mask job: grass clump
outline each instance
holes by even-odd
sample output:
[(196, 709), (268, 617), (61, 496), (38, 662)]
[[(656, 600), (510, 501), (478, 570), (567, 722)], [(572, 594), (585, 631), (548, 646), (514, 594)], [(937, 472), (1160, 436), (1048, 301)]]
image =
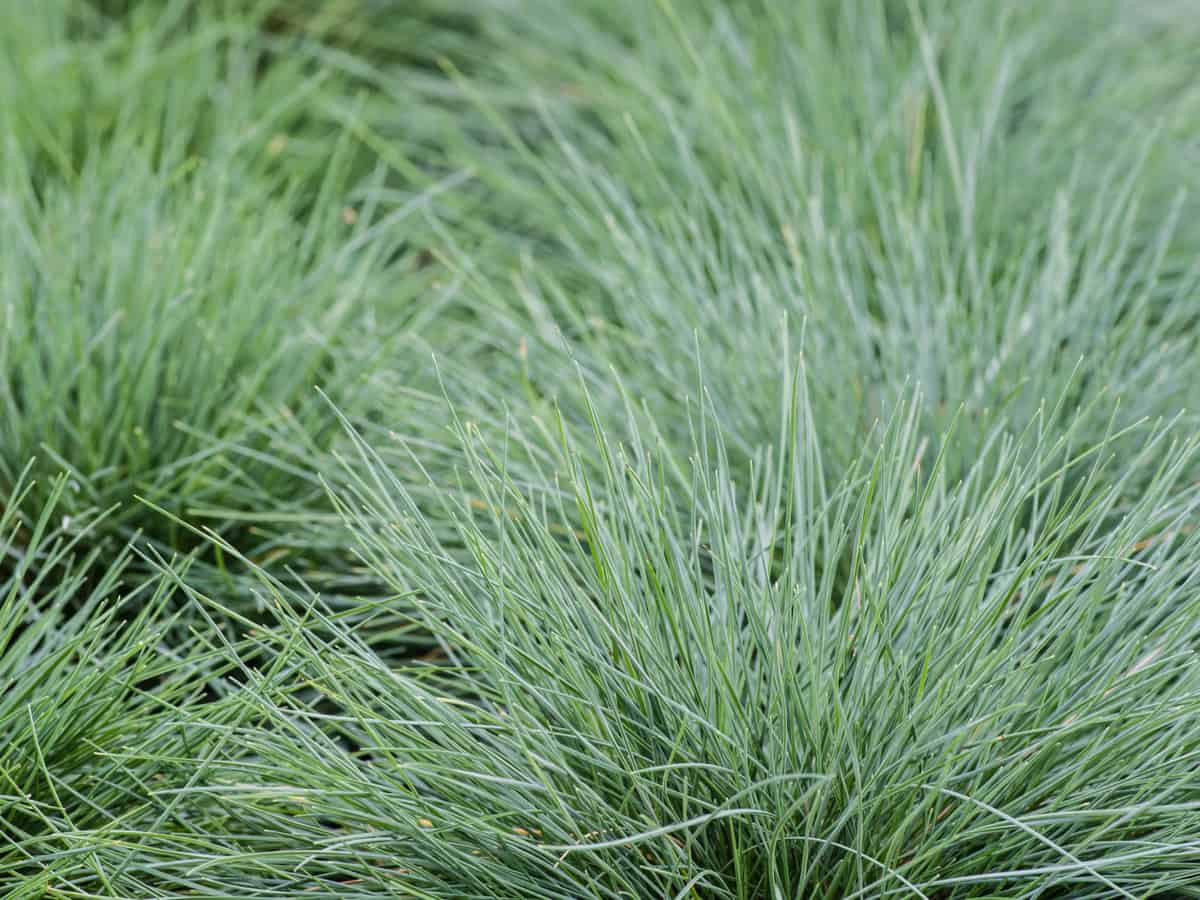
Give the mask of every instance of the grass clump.
[(324, 494), (307, 479), (250, 459), (265, 450), (264, 424), (281, 420), (297, 423), (318, 446), (335, 422), (313, 387), (319, 384), (351, 410), (371, 405), (367, 362), (412, 321), (411, 295), (400, 281), (405, 247), (402, 228), (381, 233), (375, 203), (351, 205), (336, 154), (304, 222), (297, 221), (289, 204), (228, 156), (206, 160), (175, 154), (156, 164), (131, 145), (93, 156), (76, 180), (35, 185), (15, 150), (8, 171), (0, 291), (4, 322), (0, 346), (0, 496), (11, 497), (26, 459), (39, 456), (38, 472), (66, 471), (70, 475), (59, 511), (66, 516), (118, 507), (88, 538), (113, 534), (122, 539), (139, 530), (173, 547), (184, 547), (184, 535), (134, 497), (223, 529), (258, 511), (281, 519), (288, 510), (322, 507)]
[[(38, 519), (24, 528), (11, 502), (0, 508), (0, 557), (7, 563), (0, 584), (0, 750), (0, 894), (14, 898), (94, 895), (118, 883), (135, 831), (162, 823), (151, 788), (181, 773), (177, 761), (185, 752), (177, 713), (197, 700), (212, 667), (202, 654), (177, 654), (167, 647), (167, 633), (179, 614), (170, 612), (173, 591), (170, 580), (131, 576), (129, 550), (86, 549), (86, 532), (63, 532), (57, 520), (57, 502), (66, 488), (61, 478), (48, 491)], [(131, 769), (117, 757), (137, 748), (154, 750), (154, 763)], [(16, 500), (34, 487), (24, 478), (17, 485)]]
[[(1114, 484), (1110, 443), (1092, 448), (1035, 427), (1022, 454), (1002, 436), (962, 483), (949, 480), (940, 459), (925, 459), (911, 406), (881, 436), (882, 451), (841, 478), (827, 476), (805, 397), (780, 422), (789, 442), (764, 457), (745, 506), (731, 480), (719, 432), (699, 436), (690, 492), (672, 497), (654, 452), (593, 437), (605, 474), (594, 483), (576, 469), (553, 496), (533, 497), (506, 476), (503, 457), (462, 434), (470, 490), (484, 505), (447, 499), (457, 539), (440, 539), (406, 487), (364, 450), (371, 476), (342, 505), (376, 574), (418, 605), (445, 658), (396, 671), (338, 617), (266, 580), (284, 619), (240, 648), (246, 661), (269, 649), (267, 668), (244, 668), (218, 700), (172, 708), (169, 720), (180, 746), (120, 744), (120, 771), (168, 773), (132, 832), (142, 849), (132, 856), (114, 832), (70, 837), (115, 867), (122, 893), (99, 891), (91, 875), (72, 875), (93, 896), (277, 894), (483, 896), (912, 896), (1186, 896), (1195, 852), (1194, 635), (1193, 584), (1195, 490), (1179, 483), (1197, 448), (1168, 446), (1169, 431), (1150, 433)], [(1147, 468), (1151, 488), (1129, 504), (1127, 483)], [(190, 649), (193, 661), (211, 656), (208, 638)]]
[[(318, 385), (349, 415), (380, 412), (378, 364), (437, 315), (440, 301), (427, 297), (432, 273), (422, 271), (419, 213), (427, 195), (388, 187), (389, 166), (365, 154), (351, 129), (357, 104), (345, 79), (320, 63), (315, 43), (284, 55), (261, 28), (265, 9), (170, 3), (106, 10), (79, 3), (52, 3), (33, 11), (4, 10), (7, 77), (1, 79), (3, 273), (0, 283), (0, 499), (12, 498), (19, 474), (32, 457), (42, 486), (62, 470), (70, 475), (58, 509), (71, 522), (111, 509), (86, 540), (122, 543), (139, 531), (168, 553), (202, 546), (151, 506), (235, 536), (242, 549), (307, 566), (319, 555), (335, 580), (348, 572), (317, 523), (334, 524), (322, 487), (304, 463), (272, 450), (272, 431), (301, 433), (304, 455), (322, 451), (338, 428)], [(48, 495), (35, 486), (25, 514), (35, 517)]]
[[(740, 466), (777, 437), (778, 359), (804, 337), (819, 425), (846, 465), (857, 455), (873, 421), (916, 380), (923, 386), (925, 428), (940, 434), (963, 406), (986, 434), (990, 415), (1005, 408), (1025, 422), (1045, 400), (1076, 387), (1069, 411), (1103, 388), (1121, 397), (1124, 424), (1178, 411), (1194, 361), (1194, 203), (1179, 194), (1194, 186), (1194, 148), (1181, 138), (1198, 98), (1184, 83), (1195, 66), (1194, 45), (1162, 30), (1133, 31), (1111, 4), (1064, 4), (1048, 10), (993, 3), (814, 3), (798, 3), (521, 5), (527, 15), (489, 17), (484, 30), (507, 51), (490, 56), (483, 76), (461, 82), (477, 107), (447, 151), (474, 174), (486, 207), (441, 208), (446, 261), (465, 281), (464, 302), (485, 321), (494, 349), (489, 363), (541, 403), (534, 410), (547, 416), (584, 366), (594, 401), (618, 422), (626, 404), (610, 374), (615, 370), (646, 411), (641, 424), (687, 452), (690, 408), (701, 380), (723, 416), (731, 453)], [(959, 466), (968, 466), (978, 449), (964, 432)], [(1093, 441), (1108, 427), (1103, 412), (1092, 424)], [(1156, 73), (1141, 81), (1123, 75), (1144, 69)]]
[[(1170, 428), (1145, 430), (1117, 480), (1110, 479), (1111, 443), (1081, 444), (1036, 422), (1017, 442), (998, 432), (962, 481), (949, 478), (942, 459), (922, 458), (916, 402), (896, 412), (871, 453), (840, 476), (829, 476), (803, 393), (782, 414), (783, 441), (760, 461), (745, 501), (729, 478), (724, 443), (710, 416), (694, 447), (691, 487), (683, 497), (665, 483), (654, 453), (593, 436), (606, 468), (599, 480), (567, 472), (557, 496), (533, 496), (506, 477), (503, 451), (462, 434), (469, 484), (491, 511), (458, 503), (449, 513), (460, 533), (449, 545), (432, 532), (413, 495), (364, 448), (371, 475), (342, 500), (365, 558), (398, 595), (411, 596), (445, 656), (398, 672), (317, 605), (285, 618), (267, 638), (276, 662), (269, 672), (247, 673), (226, 738), (245, 755), (214, 765), (209, 783), (188, 790), (189, 816), (233, 816), (250, 839), (228, 838), (205, 880), (207, 891), (267, 892), (279, 872), (303, 873), (307, 892), (341, 897), (334, 873), (364, 895), (528, 897), (1194, 896), (1198, 802), (1196, 640), (1196, 490), (1181, 481), (1198, 452), (1192, 440), (1172, 445)], [(1130, 501), (1122, 483), (1146, 473), (1149, 486)]]

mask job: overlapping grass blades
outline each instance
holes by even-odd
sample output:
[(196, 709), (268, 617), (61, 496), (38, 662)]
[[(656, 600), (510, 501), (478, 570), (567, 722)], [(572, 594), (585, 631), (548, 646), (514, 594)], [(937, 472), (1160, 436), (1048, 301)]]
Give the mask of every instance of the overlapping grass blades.
[(0, 9), (0, 522), (0, 894), (19, 897), (306, 897), (1051, 898), (1200, 896), (1200, 686), (1197, 682), (1197, 377), (1197, 24), (1166, 3), (825, 0), (374, 2), (60, 0)]
[[(171, 580), (130, 576), (130, 550), (87, 548), (87, 531), (59, 520), (57, 503), (67, 486), (65, 477), (54, 484), (36, 522), (21, 524), (15, 503), (0, 508), (0, 554), (6, 561), (0, 592), (0, 832), (0, 890), (9, 898), (104, 892), (136, 841), (130, 834), (162, 823), (153, 788), (185, 774), (180, 761), (189, 753), (183, 724), (204, 692), (208, 676), (219, 668), (214, 660), (170, 646), (166, 636), (181, 614), (171, 610), (173, 589)], [(128, 767), (118, 758), (137, 749), (154, 752), (155, 764), (138, 769)], [(16, 501), (33, 486), (23, 477), (17, 482)]]
[[(321, 448), (337, 428), (314, 387), (319, 384), (351, 415), (374, 408), (370, 374), (398, 337), (436, 314), (437, 302), (414, 300), (430, 281), (414, 270), (413, 215), (376, 195), (384, 170), (361, 183), (362, 155), (354, 137), (331, 121), (313, 125), (322, 106), (311, 95), (321, 73), (296, 84), (305, 67), (283, 63), (263, 75), (254, 70), (263, 52), (239, 23), (205, 20), (187, 30), (187, 11), (171, 3), (174, 14), (103, 31), (96, 44), (63, 48), (71, 18), (62, 5), (13, 19), (31, 28), (21, 79), (6, 80), (0, 304), (0, 496), (9, 497), (28, 459), (37, 456), (39, 474), (70, 473), (60, 510), (70, 516), (116, 507), (87, 539), (144, 533), (171, 549), (187, 549), (185, 535), (135, 497), (240, 536), (241, 546), (265, 553), (288, 549), (285, 524), (290, 518), (331, 520), (323, 492), (310, 474), (266, 460), (271, 423), (288, 422), (303, 430), (310, 445)], [(319, 169), (308, 169), (296, 147), (315, 133), (320, 135)], [(34, 98), (47, 90), (67, 106), (55, 114)], [(64, 84), (31, 81), (44, 69)], [(153, 88), (131, 91), (141, 77)]]
[[(272, 666), (244, 672), (225, 740), (242, 754), (213, 764), (209, 782), (186, 789), (188, 816), (234, 817), (248, 838), (214, 838), (222, 853), (198, 875), (209, 890), (304, 890), (335, 897), (351, 883), (361, 895), (540, 897), (1158, 896), (1195, 887), (1197, 794), (1197, 537), (1191, 524), (1200, 497), (1182, 476), (1196, 461), (1195, 441), (1172, 443), (1170, 427), (1142, 428), (1114, 477), (1111, 440), (1089, 445), (1038, 420), (1016, 441), (999, 431), (961, 481), (948, 476), (944, 458), (923, 457), (917, 402), (898, 409), (880, 434), (880, 449), (830, 476), (802, 387), (779, 422), (783, 441), (760, 459), (746, 499), (729, 479), (724, 442), (707, 414), (693, 449), (690, 487), (669, 484), (653, 448), (622, 447), (598, 431), (570, 439), (592, 443), (605, 464), (599, 477), (564, 470), (558, 491), (533, 494), (506, 476), (503, 449), (461, 432), (469, 489), (482, 503), (450, 501), (458, 538), (448, 543), (430, 529), (415, 497), (363, 446), (366, 474), (341, 501), (371, 568), (414, 604), (444, 655), (397, 672), (341, 623), (263, 579), (283, 615), (277, 628), (246, 647), (271, 646)], [(1131, 498), (1125, 481), (1148, 484)]]

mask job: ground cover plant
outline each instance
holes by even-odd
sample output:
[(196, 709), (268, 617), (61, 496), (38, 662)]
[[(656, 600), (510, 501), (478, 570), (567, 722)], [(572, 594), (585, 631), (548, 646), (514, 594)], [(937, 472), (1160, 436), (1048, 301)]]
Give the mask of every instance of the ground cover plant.
[(383, 171), (362, 154), (357, 139), (325, 114), (336, 79), (297, 60), (277, 60), (244, 19), (194, 14), (186, 3), (131, 10), (127, 19), (107, 20), (84, 4), (50, 4), (28, 11), (8, 10), (4, 119), (3, 308), (0, 461), (0, 496), (12, 498), (20, 473), (36, 458), (25, 516), (38, 516), (51, 478), (63, 470), (70, 476), (58, 505), (66, 529), (74, 522), (87, 542), (112, 541), (111, 553), (136, 532), (168, 552), (204, 548), (148, 504), (240, 536), (240, 546), (310, 567), (319, 555), (326, 578), (346, 578), (349, 562), (296, 534), (290, 523), (333, 518), (323, 490), (311, 474), (255, 460), (270, 447), (264, 426), (278, 419), (297, 424), (311, 447), (326, 447), (337, 431), (331, 407), (313, 391), (318, 383), (348, 415), (372, 408), (372, 360), (400, 350), (397, 340), (435, 316), (438, 302), (414, 263), (421, 243), (403, 208), (382, 210), (375, 191)]
[(313, 2), (307, 0), (60, 0), (0, 8), (0, 871), (0, 895), (18, 897), (835, 898), (1200, 897), (1200, 584), (1198, 386), (1200, 18), (1175, 2), (968, 0)]
[[(105, 877), (97, 856), (110, 855), (127, 828), (154, 823), (157, 813), (148, 781), (163, 780), (169, 757), (183, 752), (173, 717), (162, 715), (203, 691), (204, 678), (195, 675), (212, 667), (200, 653), (183, 657), (164, 642), (175, 617), (170, 608), (171, 580), (149, 578), (125, 580), (131, 556), (127, 549), (100, 560), (98, 549), (86, 550), (86, 531), (67, 534), (57, 527), (57, 503), (66, 488), (66, 477), (57, 478), (28, 534), (23, 534), (15, 505), (9, 504), (0, 516), (0, 552), (11, 564), (0, 584), (0, 674), (4, 688), (0, 701), (0, 827), (4, 836), (0, 859), (6, 897), (43, 897), (70, 884), (79, 874)], [(127, 769), (113, 754), (150, 746), (163, 757), (154, 774)], [(17, 487), (18, 499), (31, 488), (25, 472)]]
[[(461, 502), (452, 512), (462, 540), (449, 546), (428, 527), (414, 497), (364, 449), (370, 473), (345, 499), (365, 557), (399, 595), (417, 595), (423, 621), (445, 649), (447, 666), (390, 667), (348, 629), (297, 598), (282, 602), (270, 671), (248, 673), (235, 701), (254, 725), (230, 717), (216, 738), (242, 750), (213, 762), (205, 784), (187, 787), (182, 804), (195, 822), (236, 816), (256, 838), (226, 842), (208, 827), (214, 861), (194, 873), (207, 890), (339, 892), (336, 877), (350, 879), (364, 892), (441, 896), (1146, 896), (1191, 887), (1198, 854), (1194, 572), (1195, 489), (1180, 482), (1196, 453), (1187, 443), (1169, 449), (1167, 431), (1149, 431), (1112, 480), (1108, 446), (1082, 446), (1035, 423), (1018, 443), (999, 438), (962, 481), (951, 481), (939, 459), (920, 465), (914, 405), (898, 411), (874, 453), (840, 480), (824, 474), (808, 408), (802, 396), (787, 416), (789, 439), (751, 484), (752, 503), (739, 504), (719, 437), (697, 447), (686, 530), (653, 453), (641, 458), (599, 438), (608, 470), (593, 483), (577, 471), (566, 475), (565, 496), (532, 498), (504, 474), (502, 457), (463, 434), (469, 480), (492, 512)], [(1129, 505), (1123, 488), (1144, 465), (1155, 469), (1154, 487)], [(1079, 487), (1064, 491), (1061, 474), (1079, 469)], [(454, 556), (458, 542), (472, 548), (465, 564)], [(582, 518), (582, 534), (564, 541), (564, 532)]]

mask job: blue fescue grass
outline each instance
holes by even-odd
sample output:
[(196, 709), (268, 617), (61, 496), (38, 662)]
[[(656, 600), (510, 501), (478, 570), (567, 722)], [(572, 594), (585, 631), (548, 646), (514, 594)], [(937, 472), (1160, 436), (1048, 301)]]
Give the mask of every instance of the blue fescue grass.
[[(988, 448), (960, 479), (948, 476), (944, 457), (922, 460), (916, 401), (899, 409), (881, 429), (879, 450), (830, 475), (801, 381), (780, 413), (783, 438), (744, 485), (730, 481), (725, 445), (709, 414), (700, 422), (687, 490), (666, 483), (657, 453), (611, 442), (602, 431), (569, 439), (592, 444), (603, 461), (598, 477), (567, 469), (554, 496), (534, 496), (507, 476), (504, 450), (461, 432), (465, 482), (482, 503), (450, 501), (451, 540), (434, 533), (417, 497), (363, 444), (361, 476), (340, 500), (365, 561), (418, 611), (442, 651), (441, 661), (396, 670), (334, 617), (262, 576), (282, 621), (244, 644), (242, 655), (270, 647), (271, 666), (239, 672), (216, 733), (228, 748), (201, 784), (166, 793), (212, 841), (213, 861), (189, 870), (207, 892), (301, 891), (341, 897), (345, 881), (363, 896), (520, 897), (1184, 896), (1196, 886), (1197, 746), (1195, 488), (1183, 481), (1198, 452), (1193, 441), (1171, 442), (1172, 428), (1140, 429), (1123, 478), (1108, 478), (1111, 441), (1083, 445), (1036, 422), (1016, 441), (994, 430)], [(231, 816), (249, 836), (222, 836), (202, 823)], [(1131, 501), (1125, 483), (1144, 472), (1151, 486)]]
[[(98, 547), (88, 548), (87, 529), (63, 529), (58, 517), (67, 479), (56, 480), (36, 520), (22, 525), (14, 503), (0, 508), (0, 556), (6, 563), (0, 585), (0, 833), (0, 885), (7, 897), (42, 897), (83, 888), (103, 890), (112, 871), (106, 863), (131, 829), (152, 827), (162, 821), (151, 788), (169, 777), (186, 748), (175, 712), (200, 700), (212, 664), (203, 653), (188, 653), (170, 645), (168, 633), (180, 616), (172, 610), (173, 581), (130, 574), (131, 549), (116, 547), (104, 556)], [(117, 756), (138, 748), (153, 748), (159, 758), (154, 766), (135, 770), (125, 766)], [(24, 473), (16, 486), (17, 501), (32, 487)]]
[[(178, 551), (185, 536), (144, 503), (160, 506), (263, 545), (262, 553), (287, 550), (279, 522), (330, 515), (323, 492), (310, 475), (252, 461), (270, 448), (264, 430), (273, 421), (296, 424), (318, 448), (336, 430), (316, 384), (350, 412), (372, 408), (371, 369), (395, 338), (436, 314), (436, 301), (416, 299), (428, 283), (412, 262), (420, 247), (403, 209), (378, 199), (381, 170), (361, 182), (362, 153), (355, 137), (320, 114), (322, 75), (283, 61), (256, 75), (263, 51), (240, 23), (207, 20), (181, 31), (188, 11), (170, 3), (167, 13), (69, 46), (68, 6), (10, 17), (30, 31), (5, 37), (27, 43), (15, 64), (22, 77), (6, 80), (3, 187), (0, 364), (0, 496), (11, 497), (18, 475), (35, 456), (38, 475), (69, 474), (59, 511), (70, 518), (112, 509), (87, 538), (124, 540), (139, 531)], [(317, 169), (307, 166), (303, 147), (320, 137)], [(56, 111), (34, 99), (44, 91), (62, 106)], [(43, 488), (33, 489), (34, 506), (45, 503)], [(257, 532), (246, 524), (260, 514)]]
[[(1120, 397), (1126, 422), (1179, 410), (1194, 359), (1195, 205), (1183, 195), (1194, 184), (1195, 148), (1177, 140), (1199, 99), (1184, 83), (1196, 54), (1167, 35), (1152, 43), (1091, 3), (1070, 7), (1071, 29), (1055, 16), (1003, 3), (924, 4), (919, 14), (898, 3), (627, 5), (608, 36), (587, 4), (520, 23), (535, 34), (493, 64), (529, 98), (515, 111), (475, 81), (466, 85), (496, 136), (454, 150), (527, 240), (498, 239), (483, 225), (483, 254), (456, 220), (445, 238), (465, 276), (491, 264), (501, 269), (498, 278), (467, 280), (469, 303), (494, 314), (497, 357), (513, 361), (523, 344), (535, 388), (554, 396), (564, 382), (559, 333), (567, 334), (574, 358), (605, 382), (612, 367), (630, 382), (659, 429), (687, 437), (679, 397), (695, 395), (700, 376), (725, 417), (732, 448), (744, 455), (773, 437), (777, 359), (805, 333), (822, 427), (842, 429), (843, 456), (852, 458), (870, 424), (912, 379), (922, 385), (928, 428), (942, 432), (959, 410), (979, 418), (1015, 403), (1025, 418), (1072, 382), (1082, 387), (1068, 411), (1099, 388)], [(1144, 83), (1122, 76), (1161, 54)]]
[(386, 2), (58, 0), (0, 11), (0, 638), (0, 893), (20, 897), (830, 898), (1200, 897), (1197, 639), (1197, 356), (1197, 25), (1168, 3), (847, 0)]

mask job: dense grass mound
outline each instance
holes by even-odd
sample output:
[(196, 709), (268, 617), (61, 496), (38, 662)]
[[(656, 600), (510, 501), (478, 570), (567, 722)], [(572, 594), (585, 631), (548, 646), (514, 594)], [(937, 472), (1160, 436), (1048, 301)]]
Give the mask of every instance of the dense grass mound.
[[(881, 436), (881, 448), (838, 479), (825, 474), (807, 403), (802, 397), (780, 424), (789, 437), (762, 463), (744, 504), (727, 476), (724, 446), (714, 434), (697, 444), (691, 489), (682, 498), (666, 487), (655, 454), (600, 441), (606, 472), (597, 483), (567, 472), (557, 496), (533, 498), (504, 474), (503, 457), (463, 435), (468, 479), (490, 512), (465, 504), (451, 512), (460, 538), (449, 547), (431, 532), (411, 495), (383, 469), (344, 499), (368, 560), (400, 595), (415, 596), (424, 622), (444, 650), (443, 664), (396, 671), (319, 609), (283, 620), (272, 639), (277, 664), (238, 693), (223, 739), (245, 755), (214, 765), (209, 787), (188, 790), (190, 817), (235, 818), (252, 838), (225, 841), (203, 882), (231, 891), (309, 890), (337, 895), (339, 876), (365, 895), (540, 897), (1166, 896), (1196, 884), (1198, 645), (1196, 491), (1179, 480), (1198, 452), (1193, 442), (1170, 448), (1165, 431), (1147, 433), (1113, 480), (1109, 445), (1083, 446), (1034, 426), (1017, 445), (998, 437), (961, 482), (948, 479), (943, 460), (922, 459), (915, 405), (899, 411)], [(1123, 488), (1149, 469), (1154, 485), (1129, 504)]]
[[(128, 865), (127, 843), (131, 831), (164, 822), (152, 793), (154, 786), (184, 775), (177, 762), (189, 753), (181, 723), (186, 721), (185, 708), (199, 699), (213, 663), (201, 653), (181, 654), (169, 648), (165, 638), (176, 616), (169, 612), (174, 587), (169, 579), (129, 578), (129, 551), (120, 551), (105, 560), (82, 550), (87, 532), (66, 535), (57, 526), (56, 504), (66, 485), (60, 478), (27, 534), (17, 521), (14, 505), (0, 510), (0, 557), (10, 564), (0, 582), (0, 770), (0, 883), (6, 897), (35, 898), (106, 889), (114, 872)], [(117, 755), (136, 750), (155, 753), (155, 765), (135, 770), (124, 765)], [(23, 480), (17, 487), (18, 500), (29, 487)]]
[(1199, 20), (1176, 2), (952, 0), (490, 0), (469, 4), (432, 0), (55, 0), (0, 8), (0, 895), (27, 898), (937, 898), (1200, 898), (1200, 557), (1196, 391), (1200, 387)]
[[(373, 365), (437, 312), (437, 301), (416, 299), (430, 281), (418, 272), (413, 209), (378, 194), (386, 172), (379, 165), (363, 182), (364, 156), (355, 137), (323, 114), (336, 78), (309, 65), (274, 60), (248, 22), (192, 15), (176, 4), (154, 16), (141, 10), (113, 23), (72, 5), (53, 4), (35, 14), (8, 12), (18, 78), (5, 79), (3, 189), (0, 360), (0, 498), (12, 499), (19, 475), (33, 458), (44, 486), (57, 471), (70, 475), (57, 505), (69, 528), (104, 510), (111, 513), (82, 537), (86, 543), (145, 534), (169, 554), (198, 543), (150, 505), (237, 537), (246, 551), (304, 559), (314, 547), (292, 524), (333, 520), (323, 489), (312, 474), (274, 459), (269, 430), (282, 424), (302, 430), (307, 450), (326, 448), (339, 429), (329, 404), (314, 389), (319, 385), (348, 416), (378, 408)], [(23, 514), (36, 518), (48, 494), (35, 485)], [(347, 567), (326, 551), (318, 556), (336, 572)]]
[[(1057, 12), (995, 2), (855, 3), (575, 4), (494, 27), (518, 32), (494, 62), (497, 82), (518, 84), (525, 103), (513, 110), (484, 85), (469, 84), (495, 134), (454, 151), (517, 220), (500, 240), (483, 228), (488, 254), (464, 247), (461, 269), (500, 266), (505, 278), (468, 284), (474, 305), (494, 315), (497, 356), (512, 359), (523, 342), (532, 387), (555, 397), (572, 382), (558, 335), (568, 334), (573, 359), (594, 374), (593, 398), (609, 414), (622, 412), (610, 373), (617, 371), (649, 413), (644, 424), (686, 448), (689, 430), (680, 400), (703, 384), (719, 408), (731, 452), (742, 460), (778, 438), (779, 359), (805, 335), (819, 426), (845, 462), (855, 457), (874, 420), (916, 381), (922, 386), (924, 427), (937, 434), (962, 412), (985, 434), (988, 413), (1004, 407), (1026, 422), (1042, 403), (1074, 387), (1068, 414), (1102, 388), (1121, 396), (1123, 422), (1177, 412), (1191, 386), (1195, 346), (1195, 201), (1196, 147), (1178, 138), (1200, 102), (1189, 82), (1197, 54), (1165, 32), (1134, 28), (1104, 4), (1066, 4)], [(963, 434), (961, 466), (975, 459), (974, 431)], [(1095, 439), (1108, 427), (1103, 409), (1091, 427)]]

